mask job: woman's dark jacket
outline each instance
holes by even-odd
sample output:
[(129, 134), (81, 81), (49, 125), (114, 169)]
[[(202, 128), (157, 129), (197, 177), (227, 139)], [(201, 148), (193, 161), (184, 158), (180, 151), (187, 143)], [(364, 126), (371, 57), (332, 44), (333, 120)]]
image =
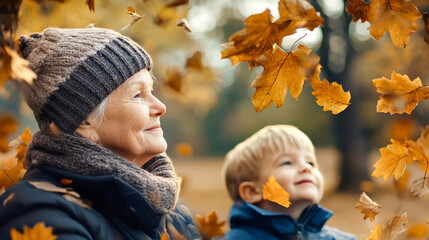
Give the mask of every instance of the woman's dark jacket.
[[(10, 230), (14, 228), (23, 233), (23, 226), (32, 227), (39, 222), (44, 222), (45, 226), (53, 228), (53, 234), (57, 235), (57, 240), (76, 240), (91, 239), (107, 240), (130, 239), (134, 240), (145, 239), (159, 239), (162, 232), (169, 228), (173, 227), (187, 239), (200, 239), (199, 235), (188, 210), (184, 204), (179, 202), (174, 211), (169, 215), (164, 216), (155, 212), (141, 193), (121, 179), (112, 175), (98, 176), (84, 176), (75, 174), (45, 165), (31, 166), (25, 175), (23, 180), (0, 196), (0, 239), (5, 240), (10, 239)], [(174, 239), (174, 234), (170, 234), (170, 238)]]
[(267, 240), (302, 239), (335, 240), (356, 240), (356, 238), (352, 235), (324, 225), (327, 220), (332, 216), (331, 212), (315, 204), (304, 211), (297, 221), (290, 216), (282, 213), (274, 213), (260, 208), (252, 204), (242, 201), (236, 201), (231, 209), (230, 218), (230, 223), (231, 231), (226, 234), (226, 239), (231, 240), (249, 240), (260, 239)]

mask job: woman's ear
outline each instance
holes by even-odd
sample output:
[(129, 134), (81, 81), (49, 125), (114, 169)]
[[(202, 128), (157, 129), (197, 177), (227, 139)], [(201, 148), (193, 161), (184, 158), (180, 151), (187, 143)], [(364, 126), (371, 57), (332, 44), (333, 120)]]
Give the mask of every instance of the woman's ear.
[(94, 142), (97, 143), (99, 142), (99, 137), (96, 126), (92, 123), (87, 120), (86, 120), (81, 123), (81, 125), (76, 129), (76, 133), (77, 133), (81, 136)]
[(261, 201), (262, 201), (263, 197), (262, 190), (258, 185), (256, 182), (246, 181), (244, 182), (242, 182), (239, 186), (239, 194), (241, 198), (242, 199), (247, 202), (252, 203), (257, 203)]

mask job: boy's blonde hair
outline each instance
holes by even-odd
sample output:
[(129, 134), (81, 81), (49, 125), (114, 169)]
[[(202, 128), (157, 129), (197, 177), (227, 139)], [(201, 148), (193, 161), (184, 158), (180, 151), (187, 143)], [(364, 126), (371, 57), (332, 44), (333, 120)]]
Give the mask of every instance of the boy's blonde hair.
[(287, 152), (293, 149), (302, 149), (314, 152), (314, 147), (310, 139), (304, 133), (294, 126), (288, 125), (271, 125), (263, 128), (244, 141), (240, 143), (227, 154), (225, 160), (222, 171), (222, 176), (225, 181), (229, 195), (233, 200), (237, 200), (241, 199), (238, 190), (240, 184), (245, 181), (257, 181), (259, 178), (259, 169), (265, 159), (272, 157), (272, 154), (280, 152)]

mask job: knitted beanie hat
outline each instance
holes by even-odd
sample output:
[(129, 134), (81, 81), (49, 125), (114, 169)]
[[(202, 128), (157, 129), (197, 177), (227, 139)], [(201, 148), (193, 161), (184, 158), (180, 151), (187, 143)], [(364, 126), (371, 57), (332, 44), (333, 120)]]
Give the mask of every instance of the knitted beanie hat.
[(19, 37), (22, 55), (29, 61), (31, 69), (37, 74), (37, 78), (32, 85), (18, 81), (18, 87), (23, 94), (25, 100), (33, 111), (41, 130), (46, 131), (52, 122), (61, 130), (67, 133), (73, 133), (87, 117), (108, 95), (129, 78), (142, 69), (146, 68), (150, 70), (152, 62), (149, 55), (136, 43), (130, 39), (112, 30), (91, 27), (82, 29), (71, 29), (47, 28), (42, 33)]

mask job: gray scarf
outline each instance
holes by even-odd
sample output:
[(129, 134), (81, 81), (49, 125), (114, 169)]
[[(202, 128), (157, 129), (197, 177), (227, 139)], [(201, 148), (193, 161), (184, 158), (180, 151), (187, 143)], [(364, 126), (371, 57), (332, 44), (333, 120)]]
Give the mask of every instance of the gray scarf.
[(65, 133), (61, 133), (57, 136), (51, 133), (39, 131), (33, 137), (26, 154), (26, 161), (32, 164), (44, 164), (71, 172), (76, 174), (89, 176), (112, 175), (117, 176), (129, 184), (142, 193), (157, 213), (165, 214), (174, 209), (179, 195), (179, 181), (172, 164), (170, 160), (167, 156), (159, 155), (150, 160), (141, 168), (132, 162), (89, 140), (79, 136)]

